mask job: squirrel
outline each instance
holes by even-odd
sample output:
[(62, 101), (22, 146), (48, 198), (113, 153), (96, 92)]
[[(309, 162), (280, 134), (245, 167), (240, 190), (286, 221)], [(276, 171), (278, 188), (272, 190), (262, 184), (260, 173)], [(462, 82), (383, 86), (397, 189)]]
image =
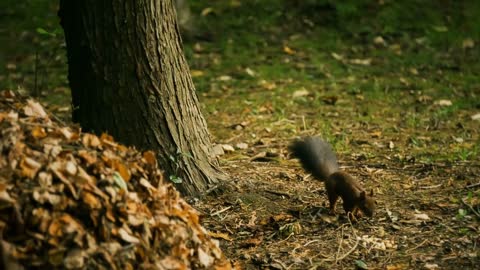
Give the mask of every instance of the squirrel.
[(323, 140), (317, 137), (307, 137), (302, 140), (295, 140), (289, 147), (292, 156), (299, 159), (304, 170), (313, 175), (317, 180), (324, 181), (330, 206), (330, 213), (335, 216), (335, 206), (339, 196), (343, 201), (343, 207), (348, 217), (354, 219), (361, 216), (360, 211), (369, 217), (373, 216), (375, 209), (376, 203), (373, 197), (373, 189), (368, 195), (357, 180), (347, 173), (339, 169), (336, 156), (330, 145)]

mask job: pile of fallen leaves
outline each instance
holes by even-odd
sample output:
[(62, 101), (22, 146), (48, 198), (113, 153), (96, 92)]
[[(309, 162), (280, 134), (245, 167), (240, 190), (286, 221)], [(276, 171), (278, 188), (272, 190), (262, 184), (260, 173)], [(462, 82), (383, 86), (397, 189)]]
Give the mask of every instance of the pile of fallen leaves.
[(10, 91), (0, 92), (0, 269), (38, 269), (55, 268), (78, 269), (133, 269), (138, 267), (142, 269), (230, 269), (231, 265), (222, 254), (217, 243), (209, 237), (207, 232), (200, 224), (196, 211), (183, 200), (170, 184), (164, 182), (153, 152), (147, 151), (143, 153), (115, 142), (111, 137), (105, 134), (99, 137), (65, 125), (47, 114), (39, 103), (17, 97)]

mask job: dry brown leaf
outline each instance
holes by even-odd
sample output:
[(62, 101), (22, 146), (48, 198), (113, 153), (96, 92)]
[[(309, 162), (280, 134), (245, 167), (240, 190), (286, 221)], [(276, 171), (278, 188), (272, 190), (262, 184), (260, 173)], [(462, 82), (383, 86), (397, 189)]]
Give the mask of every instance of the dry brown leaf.
[(44, 190), (43, 191), (35, 190), (33, 193), (33, 198), (41, 204), (43, 204), (47, 202), (54, 206), (60, 203), (61, 201), (61, 197), (60, 195), (52, 194)]
[(270, 218), (275, 222), (284, 221), (288, 221), (293, 219), (292, 215), (284, 213), (280, 213), (280, 214), (273, 216)]
[[(163, 173), (158, 167), (154, 152), (141, 153), (115, 142), (112, 137), (105, 134), (100, 138), (92, 134), (82, 134), (71, 127), (66, 127), (57, 122), (48, 120), (46, 128), (45, 118), (38, 118), (43, 109), (40, 104), (32, 103), (25, 105), (21, 102), (15, 103), (14, 107), (27, 111), (28, 116), (11, 111), (12, 104), (5, 106), (5, 102), (17, 102), (1, 100), (7, 95), (0, 91), (0, 121), (9, 129), (2, 129), (2, 137), (7, 142), (1, 146), (4, 156), (0, 156), (0, 164), (8, 164), (2, 171), (0, 178), (0, 203), (7, 207), (0, 207), (0, 228), (8, 228), (9, 233), (3, 235), (5, 241), (14, 241), (24, 248), (19, 249), (19, 263), (40, 268), (85, 268), (87, 257), (89, 263), (103, 269), (135, 269), (146, 263), (162, 267), (162, 262), (173, 262), (165, 258), (174, 258), (176, 269), (190, 269), (194, 266), (212, 269), (231, 269), (231, 265), (222, 254), (217, 241), (213, 240), (199, 223), (198, 213), (182, 199), (172, 186), (162, 181)], [(158, 249), (158, 243), (169, 243), (170, 249)], [(171, 263), (164, 268), (172, 268)], [(99, 149), (101, 158), (97, 158)], [(122, 250), (122, 257), (117, 256)], [(3, 177), (4, 170), (7, 176)]]
[(380, 138), (382, 135), (382, 131), (374, 131), (370, 133), (371, 137), (374, 138)]
[(154, 166), (157, 164), (155, 153), (152, 151), (147, 151), (143, 152), (143, 155), (142, 155), (146, 162), (151, 165)]
[(115, 215), (113, 212), (112, 208), (111, 207), (107, 208), (107, 209), (105, 214), (108, 219), (113, 222), (117, 221), (116, 220)]
[(206, 268), (209, 268), (213, 263), (215, 259), (215, 258), (210, 255), (203, 250), (202, 248), (198, 248), (197, 250), (198, 254), (198, 258), (201, 265), (202, 265)]
[(79, 158), (80, 157), (87, 162), (88, 167), (89, 166), (97, 162), (97, 159), (96, 152), (91, 152), (81, 149), (83, 150), (79, 150), (77, 154), (78, 154)]
[(29, 99), (27, 102), (26, 106), (23, 107), (23, 112), (24, 110), (25, 115), (33, 117), (42, 118), (47, 118), (47, 115), (42, 106), (37, 102), (33, 100)]
[(124, 228), (120, 228), (118, 231), (118, 233), (121, 239), (129, 243), (138, 244), (140, 243), (140, 240), (136, 237), (127, 232)]
[(65, 165), (64, 170), (68, 175), (72, 176), (76, 175), (78, 171), (77, 166), (74, 162), (70, 161), (67, 161), (67, 162), (63, 164)]
[(69, 129), (71, 128), (65, 127), (58, 129), (58, 131), (63, 135), (65, 139), (70, 140), (75, 137), (75, 134)]
[(140, 184), (146, 188), (151, 192), (151, 191), (155, 191), (155, 187), (152, 185), (151, 184), (149, 181), (142, 177), (140, 180)]
[(397, 264), (395, 265), (388, 265), (386, 266), (386, 270), (401, 270), (408, 269), (410, 268), (406, 265), (401, 264)]
[[(101, 137), (100, 135), (100, 139), (102, 143), (102, 144), (110, 146), (114, 148), (117, 148), (119, 145), (114, 140), (112, 136), (106, 133), (102, 133)], [(126, 149), (125, 147), (124, 149)]]
[(114, 169), (122, 176), (123, 180), (127, 182), (130, 181), (131, 175), (129, 170), (127, 166), (120, 160), (116, 159), (117, 160), (112, 160), (112, 168)]
[(233, 240), (228, 234), (220, 232), (213, 232), (209, 231), (208, 233), (211, 237), (216, 238), (223, 239), (228, 241), (232, 241)]
[(86, 134), (83, 135), (82, 140), (83, 145), (88, 148), (96, 148), (100, 146), (101, 145), (101, 141), (100, 140), (96, 135), (86, 133)]
[(15, 203), (15, 200), (12, 198), (11, 197), (7, 191), (7, 187), (5, 183), (0, 183), (0, 201), (6, 202), (9, 203)]
[(241, 247), (246, 248), (259, 246), (263, 241), (263, 238), (261, 237), (257, 237), (253, 238), (250, 238), (244, 241), (240, 244)]
[(61, 180), (68, 188), (71, 193), (74, 197), (76, 199), (78, 199), (78, 195), (76, 190), (68, 179), (60, 170), (60, 169), (62, 166), (63, 162), (57, 161), (52, 163), (49, 166), (49, 168), (57, 178)]
[(32, 137), (36, 139), (40, 139), (46, 137), (47, 135), (47, 134), (44, 128), (39, 126), (35, 126), (31, 131), (31, 133)]
[(132, 215), (128, 215), (128, 221), (129, 225), (131, 225), (135, 227), (139, 226), (144, 224), (146, 220), (144, 216), (131, 214)]
[(102, 208), (102, 204), (101, 203), (97, 197), (91, 193), (86, 191), (83, 191), (82, 194), (82, 199), (84, 203), (88, 205), (91, 209), (100, 209)]
[(123, 152), (124, 153), (128, 151), (128, 147), (125, 146), (120, 144), (117, 144), (117, 147), (116, 147), (119, 152)]
[(289, 47), (285, 45), (283, 48), (283, 52), (290, 55), (294, 55), (296, 52), (292, 49)]
[(48, 232), (50, 236), (57, 237), (61, 237), (63, 234), (62, 229), (62, 225), (59, 220), (60, 219), (54, 219), (50, 224), (48, 228)]
[(86, 255), (84, 251), (80, 249), (73, 249), (68, 252), (63, 262), (63, 265), (68, 269), (79, 269), (84, 267), (85, 263), (85, 259)]
[(19, 166), (21, 170), (21, 175), (30, 179), (33, 179), (37, 173), (41, 166), (41, 164), (33, 159), (28, 157), (24, 157), (20, 162)]

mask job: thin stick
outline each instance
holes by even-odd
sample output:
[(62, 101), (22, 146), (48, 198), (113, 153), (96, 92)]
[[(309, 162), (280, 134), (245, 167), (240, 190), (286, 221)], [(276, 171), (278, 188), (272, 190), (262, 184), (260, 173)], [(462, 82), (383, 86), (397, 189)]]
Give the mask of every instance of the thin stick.
[(463, 198), (461, 200), (463, 204), (467, 206), (478, 218), (480, 218), (480, 214), (470, 205), (465, 202)]
[(350, 226), (352, 229), (353, 234), (356, 240), (356, 241), (354, 245), (350, 250), (339, 258), (336, 258), (335, 264), (336, 263), (342, 260), (351, 254), (357, 247), (359, 243), (359, 237), (356, 235), (354, 227), (350, 219), (348, 219), (350, 224)]
[(275, 195), (284, 196), (288, 198), (292, 197), (291, 196), (290, 194), (283, 192), (271, 190), (266, 190), (264, 191)]
[(475, 187), (480, 186), (480, 181), (479, 183), (471, 184), (466, 186), (466, 188), (471, 188)]
[(338, 246), (337, 251), (335, 258), (335, 264), (337, 264), (338, 260), (339, 259), (337, 259), (340, 253), (341, 246), (343, 241), (343, 234), (344, 236), (343, 229), (343, 225), (341, 228), (341, 233), (340, 242)]
[(288, 237), (287, 237), (284, 239), (277, 242), (277, 244), (279, 244), (286, 241), (292, 236), (296, 233), (294, 233), (293, 232), (289, 234)]
[(407, 250), (406, 249), (406, 253), (408, 253), (420, 247), (426, 243), (428, 239), (425, 239), (424, 241), (414, 247)]
[(211, 214), (211, 216), (215, 216), (220, 214), (230, 209), (231, 207), (232, 209), (232, 206), (228, 206), (228, 207), (222, 209)]
[(354, 246), (346, 253), (341, 257), (337, 259), (336, 258), (336, 262), (340, 261), (347, 257), (349, 255), (357, 248), (359, 241), (358, 237), (357, 239)]
[(321, 240), (315, 239), (317, 240), (312, 240), (304, 244), (303, 247), (305, 247), (311, 244), (312, 243), (320, 241)]
[(288, 267), (281, 261), (277, 259), (273, 259), (273, 261), (277, 263), (284, 269), (289, 269), (289, 267)]
[(421, 186), (418, 188), (423, 189), (434, 189), (442, 186), (442, 183), (440, 184), (429, 186)]

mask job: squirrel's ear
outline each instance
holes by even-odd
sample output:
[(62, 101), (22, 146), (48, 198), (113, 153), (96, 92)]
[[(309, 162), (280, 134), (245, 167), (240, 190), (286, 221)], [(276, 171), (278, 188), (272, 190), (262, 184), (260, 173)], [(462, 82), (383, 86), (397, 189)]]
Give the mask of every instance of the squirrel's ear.
[(373, 189), (371, 189), (370, 192), (370, 196), (373, 196), (374, 194)]
[(360, 195), (360, 199), (362, 199), (362, 200), (366, 198), (366, 192), (365, 191), (361, 191)]

